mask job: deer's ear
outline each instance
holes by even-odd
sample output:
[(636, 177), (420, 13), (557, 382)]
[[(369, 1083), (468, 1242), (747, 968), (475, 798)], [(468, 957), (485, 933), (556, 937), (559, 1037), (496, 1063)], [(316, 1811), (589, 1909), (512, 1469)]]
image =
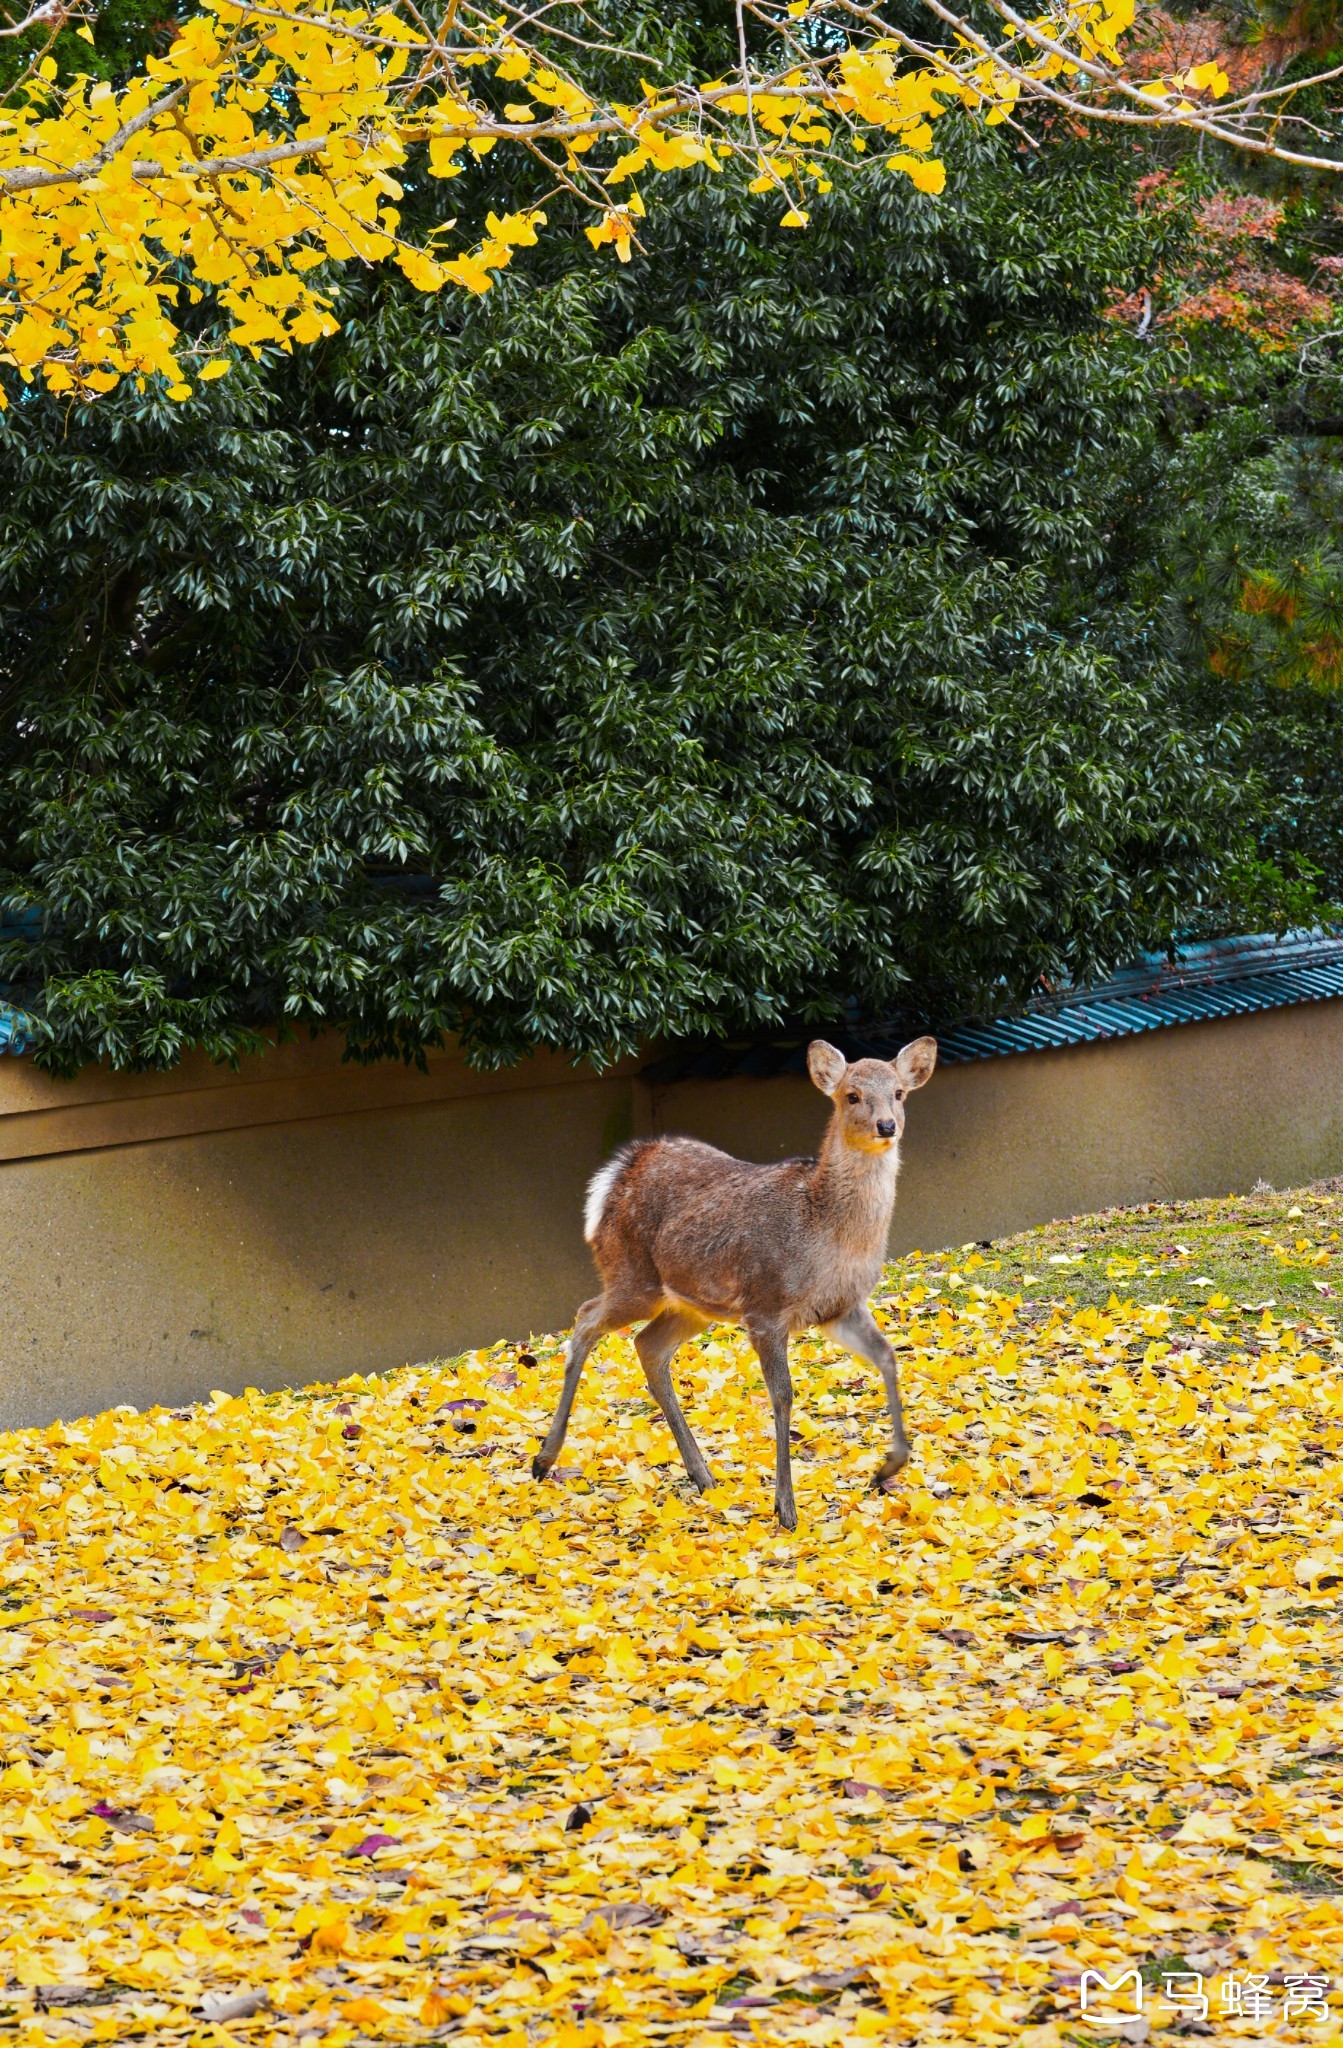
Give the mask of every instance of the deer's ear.
[(898, 1082), (907, 1092), (925, 1084), (934, 1071), (937, 1057), (937, 1042), (933, 1036), (924, 1036), (907, 1044), (892, 1064)]
[(847, 1063), (842, 1054), (826, 1041), (816, 1040), (809, 1045), (807, 1055), (808, 1072), (815, 1085), (826, 1095), (833, 1094), (840, 1086), (847, 1068)]

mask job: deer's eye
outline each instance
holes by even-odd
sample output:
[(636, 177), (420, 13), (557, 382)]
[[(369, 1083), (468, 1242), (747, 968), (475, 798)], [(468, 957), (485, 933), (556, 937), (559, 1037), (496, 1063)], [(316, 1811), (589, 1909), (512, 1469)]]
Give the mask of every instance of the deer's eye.
[(903, 1102), (904, 1090), (895, 1090), (895, 1102)]
[(851, 1091), (847, 1095), (847, 1101), (851, 1104), (857, 1104), (860, 1100), (859, 1094)]

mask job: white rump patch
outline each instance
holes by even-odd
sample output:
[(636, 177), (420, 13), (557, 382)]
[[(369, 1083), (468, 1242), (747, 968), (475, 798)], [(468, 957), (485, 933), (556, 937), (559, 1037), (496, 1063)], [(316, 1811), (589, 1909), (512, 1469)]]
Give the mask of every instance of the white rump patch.
[(584, 1236), (589, 1245), (593, 1242), (600, 1223), (609, 1194), (625, 1163), (623, 1159), (617, 1157), (604, 1164), (592, 1178), (588, 1186), (584, 1212)]

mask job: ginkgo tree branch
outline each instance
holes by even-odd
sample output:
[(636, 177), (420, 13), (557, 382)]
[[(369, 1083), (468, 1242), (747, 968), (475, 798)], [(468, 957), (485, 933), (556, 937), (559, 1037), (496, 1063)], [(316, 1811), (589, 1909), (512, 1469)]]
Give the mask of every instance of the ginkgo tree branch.
[[(1205, 136), (1247, 153), (1264, 156), (1305, 168), (1342, 172), (1343, 159), (1303, 155), (1267, 137), (1256, 136), (1170, 97), (1135, 84), (1118, 71), (1071, 50), (1019, 14), (1007, 0), (987, 0), (989, 4), (1012, 29), (1036, 47), (1063, 59), (1104, 88), (1156, 111), (1135, 116), (1145, 126), (1175, 126)], [(1343, 66), (1334, 66), (1281, 89), (1299, 92), (1328, 83), (1343, 74)], [(1114, 119), (1115, 111), (1079, 98), (1074, 109), (1089, 118)], [(960, 26), (960, 18), (938, 0), (922, 0), (941, 18)], [(1252, 99), (1261, 102), (1268, 94), (1245, 95), (1245, 102), (1231, 102), (1228, 111)]]
[[(1063, 90), (1011, 58), (1007, 46), (991, 44), (961, 13), (941, 0), (922, 0), (923, 5), (1024, 91), (1082, 119), (1150, 129), (1171, 128), (1209, 137), (1237, 150), (1316, 170), (1343, 173), (1343, 159), (1312, 155), (1292, 149), (1272, 137), (1257, 136), (1222, 119), (1214, 119), (1181, 97), (1132, 84), (1122, 74), (1062, 43), (1019, 15), (1005, 0), (989, 0), (989, 4), (1011, 28), (1041, 50), (1082, 73), (1104, 91), (1114, 91), (1135, 104), (1115, 108), (1096, 97)], [(1227, 114), (1242, 106), (1253, 113), (1272, 95), (1326, 85), (1343, 77), (1343, 64), (1274, 88), (1259, 88), (1226, 105)], [(880, 11), (860, 5), (857, 0), (832, 0), (838, 9), (890, 34), (913, 53), (921, 53), (921, 46), (899, 29), (887, 28)]]
[[(530, 29), (542, 29), (547, 36), (554, 36), (577, 47), (596, 53), (626, 58), (653, 68), (661, 69), (661, 60), (655, 53), (636, 50), (627, 45), (595, 35), (588, 37), (579, 36), (575, 31), (547, 18), (556, 11), (555, 3), (539, 9), (527, 10), (511, 4), (506, 4), (490, 18), (497, 21), (501, 14), (509, 23), (509, 34), (514, 37), (525, 37)], [(473, 14), (480, 10), (470, 9)]]
[[(752, 191), (782, 198), (784, 228), (806, 227), (809, 195), (874, 161), (935, 195), (945, 179), (934, 128), (951, 112), (1013, 126), (1039, 146), (1020, 116), (1033, 105), (1149, 131), (1178, 130), (1305, 168), (1343, 170), (1343, 163), (1290, 143), (1313, 125), (1280, 103), (1288, 93), (1343, 78), (1343, 67), (1227, 100), (1230, 82), (1215, 61), (1163, 78), (1144, 77), (1121, 48), (1140, 0), (1053, 0), (1048, 16), (1029, 18), (1010, 0), (989, 0), (1003, 31), (995, 41), (952, 0), (922, 0), (932, 34), (925, 41), (871, 0), (734, 0), (735, 56), (725, 77), (655, 82), (663, 66), (604, 32), (601, 16), (562, 0), (450, 0), (440, 15), (421, 0), (200, 0), (167, 49), (121, 87), (85, 77), (63, 82), (45, 53), (0, 106), (0, 364), (66, 389), (105, 390), (125, 375), (161, 374), (176, 397), (189, 390), (181, 364), (200, 353), (179, 334), (180, 293), (208, 289), (234, 322), (227, 334), (235, 349), (290, 348), (333, 330), (328, 266), (390, 260), (420, 289), (486, 291), (517, 249), (535, 241), (557, 190), (598, 215), (587, 237), (627, 260), (645, 207), (642, 182), (679, 169), (747, 176)], [(400, 226), (401, 175), (414, 151), (415, 175), (448, 180), (472, 169), (477, 193), (490, 182), (482, 162), (495, 147), (526, 153), (544, 177), (531, 204), (487, 219), (476, 244), (446, 256), (440, 228), (411, 243)], [(71, 0), (45, 0), (13, 28), (50, 30), (74, 11)], [(221, 350), (197, 375), (223, 375), (230, 357)]]
[[(485, 139), (527, 144), (549, 140), (568, 141), (627, 134), (641, 126), (654, 127), (697, 106), (715, 107), (741, 94), (741, 86), (732, 82), (708, 89), (693, 89), (678, 84), (625, 116), (614, 113), (582, 121), (510, 122), (473, 109), (467, 122), (453, 130), (453, 140)], [(135, 179), (146, 181), (183, 178), (209, 179), (254, 173), (326, 151), (334, 138), (326, 133), (231, 154), (169, 162), (135, 158), (132, 168)], [(159, 115), (177, 105), (187, 91), (184, 85), (154, 102), (153, 106), (123, 125), (94, 157), (65, 166), (0, 166), (0, 189), (15, 193), (92, 182)], [(832, 89), (816, 83), (788, 87), (789, 96), (822, 102), (832, 96)], [(400, 131), (400, 140), (424, 141), (437, 131), (426, 126)], [(779, 92), (786, 73), (759, 80), (757, 92)]]
[(73, 0), (43, 0), (19, 21), (0, 24), (0, 38), (16, 38), (24, 35), (39, 27), (50, 29), (62, 25), (68, 18), (73, 8)]

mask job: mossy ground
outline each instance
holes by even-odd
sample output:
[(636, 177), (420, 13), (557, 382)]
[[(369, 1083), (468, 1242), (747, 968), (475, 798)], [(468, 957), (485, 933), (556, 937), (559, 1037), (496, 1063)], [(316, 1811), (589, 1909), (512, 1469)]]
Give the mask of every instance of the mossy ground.
[(1103, 1307), (1113, 1294), (1196, 1314), (1219, 1294), (1240, 1314), (1270, 1310), (1329, 1328), (1343, 1311), (1343, 1193), (1336, 1182), (1281, 1193), (1267, 1190), (1222, 1199), (1157, 1202), (1072, 1217), (1003, 1238), (932, 1253), (915, 1253), (894, 1262), (887, 1277), (894, 1289), (941, 1274), (952, 1287), (973, 1280), (1004, 1293), (1021, 1293), (1034, 1303)]

